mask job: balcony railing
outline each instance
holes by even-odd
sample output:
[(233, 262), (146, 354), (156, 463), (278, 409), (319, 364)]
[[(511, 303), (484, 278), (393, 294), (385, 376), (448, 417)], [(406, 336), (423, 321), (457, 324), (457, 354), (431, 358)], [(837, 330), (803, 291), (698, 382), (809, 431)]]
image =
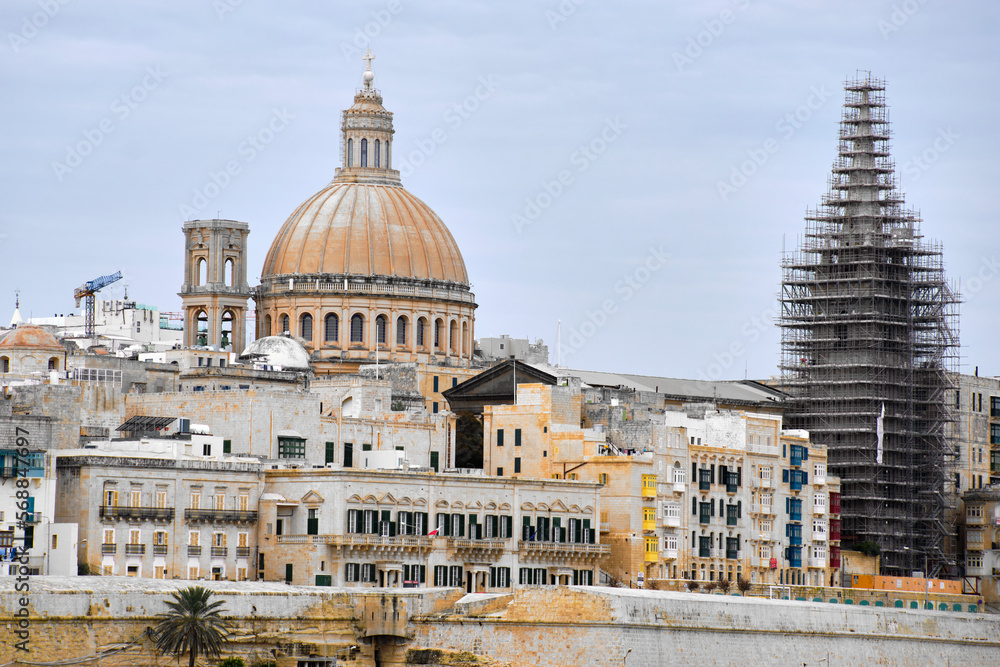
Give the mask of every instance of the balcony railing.
[(751, 505), (751, 513), (761, 514), (766, 515), (772, 515), (772, 505), (763, 505), (755, 503)]
[(645, 551), (645, 562), (652, 562), (654, 563), (659, 561), (659, 551)]
[(169, 550), (169, 545), (161, 545), (153, 544), (153, 555), (167, 555)]
[(730, 550), (726, 549), (726, 559), (734, 560), (739, 559), (739, 550)]
[(185, 520), (189, 522), (256, 522), (258, 518), (258, 512), (254, 510), (185, 509), (184, 514)]
[(981, 516), (973, 516), (967, 515), (966, 520), (966, 525), (984, 525), (985, 523), (984, 516), (980, 515)]
[(816, 532), (814, 531), (812, 535), (813, 541), (820, 541), (824, 542), (827, 541), (827, 533), (823, 532)]
[(819, 505), (813, 504), (813, 515), (825, 515), (826, 509), (825, 505)]
[(739, 521), (738, 517), (734, 514), (735, 515), (727, 515), (727, 526), (737, 526)]
[(826, 480), (825, 475), (814, 475), (813, 480), (813, 486), (821, 486), (826, 484)]
[(175, 513), (175, 508), (169, 508), (133, 507), (127, 506), (112, 506), (104, 505), (100, 507), (99, 514), (101, 518), (114, 519), (158, 521), (168, 522), (174, 519)]
[(239, 558), (246, 558), (250, 557), (251, 551), (251, 547), (236, 547), (236, 556)]
[(674, 493), (684, 493), (687, 489), (687, 482), (674, 482), (672, 485)]
[(663, 526), (670, 527), (680, 527), (681, 521), (679, 516), (673, 516), (664, 514), (663, 519)]
[(550, 542), (518, 541), (518, 547), (519, 551), (535, 552), (545, 552), (571, 554), (584, 554), (605, 555), (610, 554), (610, 546), (605, 544), (556, 543)]
[(102, 554), (115, 554), (117, 549), (116, 548), (116, 544), (101, 544), (101, 550)]
[(187, 551), (189, 556), (200, 556), (202, 552), (201, 546), (197, 545), (188, 545)]
[(645, 532), (651, 532), (656, 530), (656, 523), (655, 519), (649, 520), (644, 519), (642, 525), (642, 530)]
[(665, 548), (661, 553), (662, 558), (667, 559), (677, 559), (678, 555), (678, 548)]
[(738, 492), (738, 488), (737, 484), (733, 483), (731, 484), (727, 483), (726, 486), (726, 493), (729, 494), (734, 494)]
[(211, 557), (226, 557), (228, 554), (228, 548), (223, 546), (211, 546)]
[(125, 545), (125, 553), (128, 555), (140, 555), (145, 554), (146, 548), (146, 544), (134, 544), (130, 543)]
[(813, 568), (826, 568), (826, 558), (814, 558), (810, 557), (808, 561), (808, 567)]
[(473, 539), (451, 538), (447, 542), (448, 548), (467, 550), (492, 551), (501, 551), (505, 549), (508, 543), (508, 540), (490, 539), (477, 540)]

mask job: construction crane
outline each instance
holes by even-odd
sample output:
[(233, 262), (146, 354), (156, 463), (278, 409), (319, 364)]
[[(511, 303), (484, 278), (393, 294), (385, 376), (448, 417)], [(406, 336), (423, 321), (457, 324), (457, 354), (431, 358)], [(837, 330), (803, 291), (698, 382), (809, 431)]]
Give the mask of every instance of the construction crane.
[(81, 299), (85, 298), (85, 329), (84, 334), (86, 338), (95, 339), (95, 296), (98, 291), (105, 287), (122, 279), (122, 273), (119, 271), (113, 274), (99, 277), (89, 281), (79, 287), (75, 290), (74, 295), (76, 302), (76, 307), (79, 307)]

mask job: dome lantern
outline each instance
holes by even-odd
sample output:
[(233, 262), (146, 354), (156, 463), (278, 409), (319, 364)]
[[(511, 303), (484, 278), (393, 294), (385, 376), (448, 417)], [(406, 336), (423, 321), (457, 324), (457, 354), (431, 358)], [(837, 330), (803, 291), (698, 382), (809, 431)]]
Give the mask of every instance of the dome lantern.
[(341, 133), (341, 167), (337, 169), (334, 183), (366, 183), (396, 185), (401, 183), (398, 170), (391, 169), (392, 138), (394, 133), (392, 122), (392, 114), (383, 107), (381, 93), (373, 86), (374, 78), (370, 63), (375, 57), (369, 49), (364, 58), (366, 66), (362, 79), (362, 88), (356, 92), (353, 106), (342, 112)]

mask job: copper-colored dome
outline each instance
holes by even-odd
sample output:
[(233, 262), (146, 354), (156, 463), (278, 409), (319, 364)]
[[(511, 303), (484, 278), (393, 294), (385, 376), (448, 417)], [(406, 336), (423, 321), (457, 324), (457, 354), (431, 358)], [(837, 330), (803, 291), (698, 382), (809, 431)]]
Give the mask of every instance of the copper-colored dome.
[(41, 327), (34, 325), (21, 325), (0, 338), (0, 349), (32, 349), (63, 352), (66, 350), (53, 335)]
[(467, 271), (459, 248), (447, 227), (427, 205), (400, 186), (350, 182), (334, 182), (303, 203), (287, 220), (275, 238), (264, 262), (262, 278), (300, 274), (372, 275), (454, 282), (468, 285)]

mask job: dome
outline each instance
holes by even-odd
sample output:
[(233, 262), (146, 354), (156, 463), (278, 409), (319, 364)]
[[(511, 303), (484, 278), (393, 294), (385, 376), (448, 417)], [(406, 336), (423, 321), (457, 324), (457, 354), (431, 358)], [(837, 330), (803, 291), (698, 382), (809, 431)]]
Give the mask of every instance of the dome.
[(254, 361), (269, 366), (278, 366), (286, 370), (310, 370), (309, 354), (302, 345), (289, 336), (267, 336), (253, 341), (240, 356), (240, 360)]
[(287, 220), (275, 238), (264, 262), (262, 279), (308, 274), (383, 276), (468, 284), (467, 270), (457, 243), (441, 219), (422, 201), (400, 186), (342, 181), (338, 179), (303, 203)]
[(44, 350), (58, 352), (65, 352), (65, 349), (53, 335), (41, 327), (33, 325), (21, 325), (0, 338), (0, 349), (25, 349)]

